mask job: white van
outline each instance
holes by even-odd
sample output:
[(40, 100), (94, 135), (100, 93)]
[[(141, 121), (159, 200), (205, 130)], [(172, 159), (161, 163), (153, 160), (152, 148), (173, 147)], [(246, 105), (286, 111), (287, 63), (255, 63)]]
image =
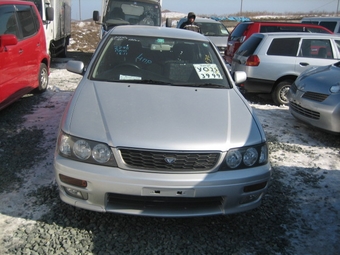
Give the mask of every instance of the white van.
[(340, 34), (340, 17), (337, 17), (333, 16), (335, 17), (304, 17), (301, 21), (301, 23), (307, 23), (319, 25), (323, 26), (335, 33)]

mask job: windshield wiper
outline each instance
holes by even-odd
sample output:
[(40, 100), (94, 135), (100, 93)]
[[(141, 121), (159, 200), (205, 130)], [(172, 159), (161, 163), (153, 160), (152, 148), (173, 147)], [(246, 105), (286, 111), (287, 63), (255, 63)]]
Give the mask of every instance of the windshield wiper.
[(139, 83), (152, 84), (167, 85), (171, 85), (171, 83), (157, 80), (147, 79), (143, 79), (145, 80), (125, 80), (132, 83)]
[(194, 83), (173, 83), (170, 85), (177, 86), (183, 86), (194, 87), (198, 87), (215, 88), (227, 88), (226, 86), (218, 84), (210, 83), (198, 83), (200, 84)]

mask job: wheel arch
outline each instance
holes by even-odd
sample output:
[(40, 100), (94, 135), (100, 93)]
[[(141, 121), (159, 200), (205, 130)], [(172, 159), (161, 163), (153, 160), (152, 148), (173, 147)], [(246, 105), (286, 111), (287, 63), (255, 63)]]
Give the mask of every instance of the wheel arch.
[(281, 77), (275, 81), (274, 85), (272, 88), (271, 94), (272, 93), (280, 82), (287, 80), (291, 80), (295, 81), (298, 76), (299, 75), (289, 74), (291, 75), (286, 75)]

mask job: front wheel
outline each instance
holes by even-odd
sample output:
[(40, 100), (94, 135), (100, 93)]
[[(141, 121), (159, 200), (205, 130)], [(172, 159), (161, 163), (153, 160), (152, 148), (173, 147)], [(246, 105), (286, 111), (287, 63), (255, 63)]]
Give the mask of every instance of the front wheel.
[(275, 104), (278, 105), (288, 105), (289, 102), (287, 96), (289, 90), (294, 81), (292, 80), (284, 80), (277, 84), (277, 85), (272, 93), (272, 98)]
[(46, 64), (42, 63), (40, 64), (40, 68), (38, 76), (39, 85), (37, 89), (35, 90), (40, 93), (46, 91), (48, 84), (48, 72)]

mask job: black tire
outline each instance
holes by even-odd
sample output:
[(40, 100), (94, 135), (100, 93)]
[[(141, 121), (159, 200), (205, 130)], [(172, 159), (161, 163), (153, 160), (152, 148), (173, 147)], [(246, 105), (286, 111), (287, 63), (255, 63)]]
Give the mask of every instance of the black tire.
[(39, 93), (43, 93), (42, 92), (46, 91), (48, 84), (48, 78), (49, 80), (47, 66), (43, 63), (41, 63), (40, 66), (39, 74), (38, 75), (38, 79), (39, 85), (37, 89), (35, 90)]
[(290, 88), (294, 81), (295, 80), (286, 80), (279, 82), (272, 93), (272, 95), (271, 95), (273, 100), (276, 105), (288, 105), (289, 101), (288, 102), (287, 94)]

